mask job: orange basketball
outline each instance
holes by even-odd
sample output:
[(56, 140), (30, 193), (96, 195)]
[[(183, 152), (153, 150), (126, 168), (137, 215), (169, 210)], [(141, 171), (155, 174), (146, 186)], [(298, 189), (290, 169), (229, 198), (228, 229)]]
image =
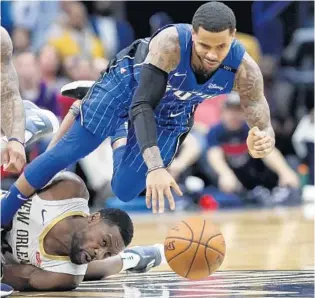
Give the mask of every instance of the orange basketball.
[(180, 222), (174, 227), (170, 229), (164, 243), (164, 249), (166, 258), (170, 267), (179, 275), (186, 278), (196, 280), (208, 277), (210, 275), (218, 269), (224, 260), (226, 249), (225, 240), (219, 229), (209, 220), (197, 217), (193, 217)]

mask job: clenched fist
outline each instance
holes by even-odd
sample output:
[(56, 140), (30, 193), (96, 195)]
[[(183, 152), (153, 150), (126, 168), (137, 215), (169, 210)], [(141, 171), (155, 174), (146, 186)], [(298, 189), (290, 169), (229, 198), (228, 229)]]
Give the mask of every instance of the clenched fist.
[(250, 155), (254, 158), (262, 158), (266, 156), (274, 149), (275, 145), (275, 140), (274, 136), (267, 135), (266, 131), (261, 131), (258, 127), (254, 127), (249, 131), (247, 139), (247, 145)]

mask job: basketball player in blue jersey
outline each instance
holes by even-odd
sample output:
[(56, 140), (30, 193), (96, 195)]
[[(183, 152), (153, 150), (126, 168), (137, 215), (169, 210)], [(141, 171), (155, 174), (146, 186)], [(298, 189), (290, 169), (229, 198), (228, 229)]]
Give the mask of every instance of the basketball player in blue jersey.
[[(192, 25), (178, 24), (167, 26), (148, 39), (140, 39), (119, 53), (111, 62), (98, 81), (93, 84), (84, 98), (80, 107), (74, 106), (61, 126), (56, 142), (51, 149), (34, 160), (11, 188), (5, 200), (1, 201), (2, 209), (2, 225), (8, 224), (16, 210), (35, 190), (43, 187), (57, 172), (93, 151), (108, 137), (112, 138), (114, 153), (114, 173), (112, 183), (113, 190), (120, 200), (129, 201), (136, 197), (146, 186), (146, 201), (148, 208), (152, 208), (154, 213), (164, 211), (164, 198), (167, 197), (171, 210), (176, 209), (171, 188), (181, 196), (181, 191), (173, 178), (167, 170), (180, 144), (191, 128), (195, 109), (206, 98), (235, 90), (240, 94), (242, 106), (250, 129), (247, 141), (250, 153), (255, 158), (262, 158), (271, 152), (275, 145), (274, 132), (271, 126), (269, 108), (263, 92), (263, 79), (259, 68), (252, 58), (246, 53), (243, 46), (235, 39), (236, 23), (234, 14), (230, 8), (220, 2), (209, 2), (199, 7), (193, 18)], [(124, 124), (129, 121), (127, 142), (124, 144), (125, 131)], [(85, 87), (76, 82), (78, 86), (71, 89), (79, 90)]]

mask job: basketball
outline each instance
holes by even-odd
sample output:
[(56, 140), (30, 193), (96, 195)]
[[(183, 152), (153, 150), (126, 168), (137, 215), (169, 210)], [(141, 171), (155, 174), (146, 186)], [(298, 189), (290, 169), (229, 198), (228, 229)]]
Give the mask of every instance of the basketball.
[(224, 260), (226, 249), (225, 240), (219, 229), (209, 220), (204, 219), (201, 217), (193, 217), (182, 221), (172, 228), (169, 231), (164, 243), (164, 250), (167, 261), (172, 270), (181, 276), (189, 279), (196, 280), (206, 278), (218, 269)]

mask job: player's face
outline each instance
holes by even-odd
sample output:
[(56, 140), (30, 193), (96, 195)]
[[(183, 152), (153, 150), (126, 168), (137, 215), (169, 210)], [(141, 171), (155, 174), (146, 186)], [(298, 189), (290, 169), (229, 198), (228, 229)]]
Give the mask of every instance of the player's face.
[(225, 30), (221, 32), (211, 32), (207, 31), (200, 26), (197, 32), (193, 31), (192, 37), (193, 39), (193, 60), (195, 64), (198, 64), (200, 72), (204, 75), (210, 74), (219, 67), (220, 63), (224, 60), (230, 50), (231, 44), (235, 35), (235, 31), (231, 33), (229, 29)]
[(117, 226), (110, 226), (103, 221), (104, 220), (99, 217), (99, 213), (94, 213), (89, 219), (89, 223), (87, 227), (83, 230), (75, 234), (72, 240), (71, 250), (70, 255), (71, 262), (78, 264), (83, 264), (88, 263), (94, 260), (99, 260), (107, 258), (116, 255), (122, 251), (125, 247), (122, 237)]
[(245, 119), (243, 111), (242, 112), (241, 108), (224, 108), (223, 112), (222, 113), (222, 120), (224, 124), (228, 129), (233, 131), (238, 130), (244, 125), (245, 121)]

